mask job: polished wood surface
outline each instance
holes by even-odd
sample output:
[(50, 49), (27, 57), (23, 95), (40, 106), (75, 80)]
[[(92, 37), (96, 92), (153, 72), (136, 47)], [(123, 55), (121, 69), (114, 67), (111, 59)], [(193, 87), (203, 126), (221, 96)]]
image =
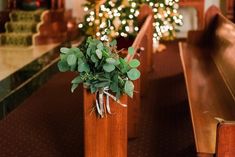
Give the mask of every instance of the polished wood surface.
[[(83, 100), (84, 110), (84, 139), (85, 157), (127, 157), (127, 109), (120, 105), (116, 102), (110, 99), (110, 103), (111, 111), (113, 114), (103, 118), (104, 119), (98, 118), (95, 112), (91, 112), (95, 99), (95, 95), (89, 93), (85, 88), (83, 94)], [(123, 103), (127, 103), (127, 96), (124, 96), (119, 100)]]
[(46, 53), (49, 53), (50, 51), (51, 50), (59, 45), (59, 43), (55, 43), (57, 44), (42, 45), (40, 46), (20, 47), (0, 47), (0, 81), (12, 74), (23, 67), (37, 59)]
[(38, 24), (37, 29), (37, 33), (33, 35), (33, 44), (36, 45), (40, 45), (53, 43), (62, 42), (66, 40), (67, 36), (67, 21), (65, 21), (65, 11), (63, 10), (47, 10), (46, 12), (45, 10), (41, 16), (42, 21)]
[(217, 26), (215, 34), (216, 44), (215, 49), (217, 49), (212, 55), (215, 63), (217, 66), (221, 74), (233, 96), (235, 98), (235, 50), (235, 25), (224, 17), (222, 16), (218, 16), (217, 22)]
[[(153, 20), (153, 16), (154, 16), (151, 8), (147, 5), (142, 5), (140, 9), (140, 14), (138, 17), (138, 23), (141, 27), (141, 29), (138, 34), (135, 41), (134, 41), (132, 46), (135, 47), (138, 52), (136, 53), (141, 53), (142, 58), (145, 59), (141, 62), (145, 64), (146, 64), (145, 69), (146, 72), (150, 72), (152, 69), (153, 59), (152, 61), (153, 51), (153, 39), (152, 41), (153, 33), (153, 25), (152, 27)], [(143, 48), (145, 49), (140, 49)], [(143, 43), (144, 42), (146, 43)]]
[(204, 20), (204, 12), (205, 4), (205, 0), (179, 0), (179, 6), (182, 7), (192, 7), (196, 9), (197, 13), (198, 22), (198, 26), (199, 28), (203, 28), (204, 23), (203, 18)]
[[(217, 9), (213, 5), (206, 14), (206, 26), (204, 31), (194, 32), (189, 32), (188, 43), (180, 43), (180, 52), (187, 88), (191, 114), (194, 132), (194, 134), (198, 156), (209, 156), (213, 154), (219, 155), (218, 154), (217, 150), (223, 149), (224, 145), (219, 142), (229, 142), (229, 138), (217, 139), (217, 136), (222, 137), (226, 134), (221, 133), (217, 134), (217, 125), (221, 119), (228, 121), (235, 121), (235, 112), (234, 81), (235, 68), (234, 61), (235, 44), (234, 25), (219, 13)], [(234, 140), (234, 131), (229, 131), (229, 136)], [(226, 153), (234, 152), (234, 148)], [(231, 154), (225, 157), (234, 157)]]
[(217, 157), (234, 157), (235, 155), (235, 122), (222, 122), (218, 127), (217, 133), (218, 131), (217, 140), (217, 144), (216, 149), (217, 147), (216, 153), (217, 151)]
[[(141, 72), (141, 78), (135, 81), (134, 82), (135, 88), (135, 92), (133, 98), (128, 98), (128, 138), (135, 138), (139, 136), (140, 121), (141, 115), (141, 102), (140, 97), (146, 92), (148, 83), (146, 82), (148, 74), (151, 70), (152, 64), (152, 43), (153, 29), (152, 25), (153, 19), (152, 10), (146, 5), (142, 5), (140, 11), (141, 9), (140, 14), (138, 18), (138, 21), (141, 26), (140, 30), (132, 45), (135, 49), (135, 53), (134, 58), (136, 58), (140, 60), (141, 64), (139, 68)], [(126, 58), (130, 60), (133, 56), (128, 55)]]
[(235, 1), (233, 0), (226, 0), (225, 4), (226, 2), (226, 9), (225, 7), (226, 11), (226, 14), (227, 18), (234, 21), (235, 23), (235, 15), (234, 17), (235, 13)]
[(180, 43), (181, 54), (181, 58), (183, 66), (186, 82), (192, 119), (197, 152), (200, 153), (215, 153), (216, 135), (217, 122), (216, 118), (221, 118), (227, 120), (235, 120), (235, 103), (222, 78), (216, 66), (210, 56), (205, 56), (209, 51), (201, 51), (201, 49), (196, 48), (185, 43)]

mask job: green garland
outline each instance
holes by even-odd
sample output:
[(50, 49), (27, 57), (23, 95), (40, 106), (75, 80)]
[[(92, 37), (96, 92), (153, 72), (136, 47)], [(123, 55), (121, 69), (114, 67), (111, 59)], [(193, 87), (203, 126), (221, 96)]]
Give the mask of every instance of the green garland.
[[(92, 35), (102, 40), (109, 38), (110, 40), (119, 36), (125, 37), (130, 36), (135, 36), (139, 30), (137, 22), (137, 17), (139, 14), (139, 9), (141, 4), (147, 4), (153, 9), (154, 15), (154, 24), (153, 22), (154, 30), (154, 35), (153, 40), (168, 39), (172, 39), (175, 35), (176, 27), (182, 25), (182, 15), (179, 14), (177, 10), (179, 6), (178, 5), (178, 0), (158, 0), (157, 2), (154, 0), (113, 0), (111, 1), (107, 1), (102, 5), (100, 6), (98, 15), (95, 14), (94, 4), (87, 2), (84, 6), (84, 11), (87, 13), (84, 18), (84, 21), (77, 26), (87, 35)], [(107, 34), (104, 30), (108, 28), (112, 29), (111, 30), (111, 34)], [(98, 26), (98, 31), (95, 35), (95, 33)]]

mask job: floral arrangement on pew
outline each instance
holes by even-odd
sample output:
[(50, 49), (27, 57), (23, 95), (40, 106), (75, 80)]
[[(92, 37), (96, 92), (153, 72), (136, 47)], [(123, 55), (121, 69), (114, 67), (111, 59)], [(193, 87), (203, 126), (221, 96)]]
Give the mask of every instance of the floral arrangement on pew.
[[(133, 81), (140, 77), (140, 71), (136, 68), (141, 64), (137, 59), (133, 59), (129, 60), (126, 58), (122, 58), (120, 54), (121, 52), (116, 50), (116, 45), (117, 43), (115, 39), (111, 42), (105, 41), (101, 41), (92, 37), (88, 37), (85, 43), (81, 47), (77, 48), (61, 48), (60, 60), (58, 64), (58, 69), (62, 72), (70, 71), (78, 73), (78, 76), (71, 81), (72, 85), (71, 90), (73, 93), (81, 82), (85, 88), (89, 89), (92, 94), (96, 94), (96, 100), (94, 106), (97, 112), (100, 117), (104, 117), (106, 115), (106, 111), (110, 114), (112, 113), (110, 107), (109, 100), (110, 98), (114, 100), (122, 106), (126, 107), (127, 105), (119, 101), (120, 95), (126, 94), (130, 97), (133, 97), (134, 87)], [(134, 55), (134, 48), (129, 46), (128, 50), (128, 54), (132, 56)], [(106, 98), (106, 101), (103, 99)]]

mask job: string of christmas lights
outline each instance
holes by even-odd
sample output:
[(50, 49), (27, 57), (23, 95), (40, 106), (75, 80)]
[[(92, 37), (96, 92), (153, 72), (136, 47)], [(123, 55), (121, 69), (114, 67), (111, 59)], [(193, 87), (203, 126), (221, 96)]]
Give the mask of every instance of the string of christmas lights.
[[(154, 29), (154, 33), (153, 40), (156, 41), (160, 40), (162, 38), (166, 39), (170, 39), (175, 36), (176, 26), (182, 25), (182, 15), (179, 14), (177, 10), (178, 8), (178, 0), (159, 0), (156, 3), (155, 0), (143, 0), (139, 1), (135, 0), (110, 0), (112, 1), (107, 1), (99, 7), (98, 15), (96, 15), (95, 7), (94, 3), (87, 2), (84, 6), (84, 11), (87, 13), (84, 18), (84, 22), (81, 23), (77, 26), (87, 35), (92, 35), (102, 40), (107, 40), (115, 38), (119, 36), (125, 37), (130, 36), (134, 36), (138, 33), (139, 29), (137, 21), (137, 18), (139, 14), (139, 9), (141, 4), (146, 3), (153, 9), (154, 15), (154, 24), (153, 22)], [(109, 28), (110, 32), (106, 32), (107, 28)]]

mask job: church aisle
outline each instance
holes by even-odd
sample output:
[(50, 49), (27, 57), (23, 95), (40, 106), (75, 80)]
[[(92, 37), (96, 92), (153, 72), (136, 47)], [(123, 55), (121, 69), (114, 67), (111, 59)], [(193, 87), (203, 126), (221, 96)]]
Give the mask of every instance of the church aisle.
[[(190, 117), (189, 107), (187, 99), (187, 95), (180, 60), (178, 46), (178, 41), (172, 41), (170, 42), (165, 42), (167, 49), (163, 52), (154, 54), (154, 71), (151, 75), (150, 82), (150, 87), (147, 95), (142, 101), (147, 103), (143, 103), (144, 110), (142, 114), (142, 126), (141, 131), (140, 138), (134, 139), (129, 141), (128, 152), (128, 157), (195, 157), (195, 149), (192, 125)], [(165, 73), (164, 69), (168, 69)]]

